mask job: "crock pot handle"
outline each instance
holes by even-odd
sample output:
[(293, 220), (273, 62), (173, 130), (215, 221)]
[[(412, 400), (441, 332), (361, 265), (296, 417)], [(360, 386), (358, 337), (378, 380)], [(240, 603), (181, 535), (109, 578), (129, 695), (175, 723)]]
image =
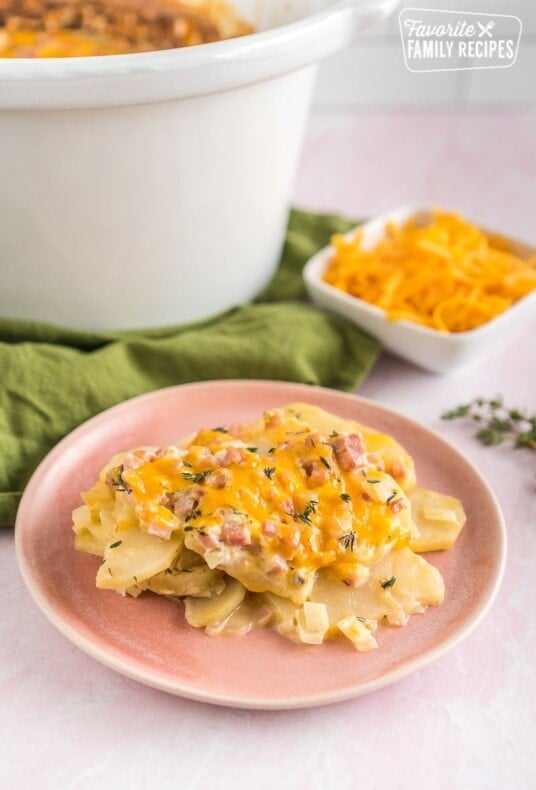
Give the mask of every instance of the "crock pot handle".
[(345, 0), (342, 7), (345, 7), (351, 12), (354, 31), (357, 34), (380, 22), (394, 11), (400, 3), (400, 0)]

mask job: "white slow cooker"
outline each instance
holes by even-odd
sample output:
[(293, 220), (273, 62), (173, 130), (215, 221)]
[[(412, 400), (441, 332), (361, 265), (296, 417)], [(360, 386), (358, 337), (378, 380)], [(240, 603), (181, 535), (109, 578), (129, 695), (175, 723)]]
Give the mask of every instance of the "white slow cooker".
[(261, 32), (246, 37), (182, 49), (103, 57), (0, 60), (0, 316), (40, 320), (90, 330), (150, 327), (199, 319), (253, 297), (269, 279), (279, 259), (292, 187), (318, 61), (350, 43), (358, 33), (390, 12), (398, 0), (235, 0), (235, 8)]

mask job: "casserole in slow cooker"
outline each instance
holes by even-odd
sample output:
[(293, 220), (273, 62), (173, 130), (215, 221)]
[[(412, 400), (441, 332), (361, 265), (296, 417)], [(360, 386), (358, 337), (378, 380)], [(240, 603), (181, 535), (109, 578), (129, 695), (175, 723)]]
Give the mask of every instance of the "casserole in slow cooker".
[(242, 20), (229, 4), (220, 0), (14, 0), (13, 0), (0, 0), (0, 58), (41, 58), (111, 55), (170, 49), (212, 42), (244, 35), (253, 31), (252, 27)]

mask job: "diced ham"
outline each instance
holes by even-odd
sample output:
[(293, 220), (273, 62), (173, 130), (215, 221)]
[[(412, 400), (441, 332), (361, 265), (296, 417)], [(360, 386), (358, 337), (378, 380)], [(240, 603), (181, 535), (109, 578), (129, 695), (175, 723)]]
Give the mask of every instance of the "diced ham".
[(128, 452), (125, 456), (122, 463), (124, 471), (132, 471), (155, 459), (155, 453), (152, 451), (146, 451), (140, 450), (135, 452)]
[(150, 523), (147, 528), (147, 532), (152, 535), (154, 535), (164, 539), (169, 540), (172, 533), (172, 529), (166, 528), (154, 523)]
[(165, 446), (156, 449), (154, 453), (154, 458), (160, 458), (177, 459), (183, 456), (183, 451), (179, 448), (175, 446)]
[(400, 479), (404, 477), (405, 473), (405, 469), (403, 464), (399, 461), (395, 461), (391, 464), (390, 473), (395, 479)]
[(225, 487), (231, 476), (230, 472), (226, 469), (220, 469), (214, 472), (208, 477), (206, 482), (213, 487), (217, 489), (222, 489)]
[(385, 471), (385, 465), (379, 453), (368, 453), (368, 459), (371, 465), (380, 471)]
[(344, 580), (344, 583), (348, 586), (356, 589), (362, 587), (367, 580), (369, 576), (369, 570), (363, 566), (359, 566), (351, 570)]
[(262, 533), (265, 537), (274, 537), (277, 533), (277, 528), (276, 523), (272, 520), (266, 520), (263, 524), (261, 529)]
[(232, 425), (228, 426), (228, 433), (235, 438), (239, 438), (243, 435), (244, 431), (244, 423), (237, 423)]
[(293, 515), (295, 511), (294, 503), (293, 503), (292, 499), (289, 498), (282, 501), (281, 502), (281, 507), (283, 508), (284, 512), (288, 514), (289, 515)]
[(238, 464), (243, 462), (246, 460), (247, 454), (245, 448), (231, 446), (227, 449), (226, 453), (221, 462), (221, 466), (227, 467), (233, 464)]
[(267, 428), (273, 428), (278, 427), (282, 425), (284, 421), (284, 415), (282, 409), (273, 409), (275, 410), (266, 411), (263, 416), (266, 429)]
[(401, 499), (396, 499), (390, 503), (389, 507), (392, 513), (395, 514), (399, 513), (400, 511), (406, 507), (406, 503)]
[(284, 576), (288, 570), (288, 564), (280, 555), (276, 555), (268, 562), (266, 570), (268, 574), (279, 577)]
[(293, 548), (297, 548), (300, 544), (301, 537), (301, 533), (299, 529), (294, 529), (290, 536), (290, 544)]
[(230, 546), (251, 546), (251, 533), (248, 527), (237, 521), (231, 521), (224, 524), (223, 529), (223, 539), (224, 543)]
[(342, 471), (351, 471), (363, 467), (367, 462), (367, 457), (364, 443), (361, 434), (354, 433), (336, 437), (331, 444), (338, 463)]
[(197, 509), (198, 505), (205, 493), (203, 489), (197, 486), (193, 486), (175, 494), (174, 508), (173, 511), (176, 516), (183, 517), (189, 514), (193, 511)]
[(321, 485), (328, 481), (330, 476), (328, 468), (318, 459), (308, 459), (302, 464), (309, 483), (313, 486)]
[(221, 540), (220, 535), (218, 529), (211, 529), (207, 531), (202, 533), (198, 533), (199, 540), (204, 548), (208, 550), (221, 547)]

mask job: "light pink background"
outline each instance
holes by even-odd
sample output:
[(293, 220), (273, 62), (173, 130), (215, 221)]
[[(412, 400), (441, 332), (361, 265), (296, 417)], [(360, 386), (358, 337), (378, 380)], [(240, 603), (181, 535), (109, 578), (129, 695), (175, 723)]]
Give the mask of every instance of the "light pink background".
[[(504, 583), (490, 615), (471, 637), (438, 662), (394, 686), (354, 701), (312, 710), (274, 714), (227, 710), (177, 699), (125, 679), (95, 662), (65, 640), (41, 615), (26, 592), (16, 566), (11, 532), (1, 532), (0, 594), (2, 601), (0, 628), (0, 784), (24, 788), (201, 788), (376, 788), (528, 788), (536, 785), (533, 754), (536, 740), (534, 662), (535, 646), (536, 464), (531, 452), (478, 446), (464, 425), (439, 421), (440, 411), (472, 396), (502, 393), (510, 404), (535, 410), (536, 315), (532, 323), (479, 364), (445, 377), (433, 376), (385, 355), (360, 392), (439, 430), (473, 461), (494, 488), (504, 509), (509, 535), (509, 555)], [(536, 113), (527, 111), (509, 114), (399, 111), (316, 119), (312, 123), (297, 184), (296, 201), (301, 205), (363, 217), (402, 203), (436, 203), (456, 207), (486, 224), (534, 241), (534, 222)]]

